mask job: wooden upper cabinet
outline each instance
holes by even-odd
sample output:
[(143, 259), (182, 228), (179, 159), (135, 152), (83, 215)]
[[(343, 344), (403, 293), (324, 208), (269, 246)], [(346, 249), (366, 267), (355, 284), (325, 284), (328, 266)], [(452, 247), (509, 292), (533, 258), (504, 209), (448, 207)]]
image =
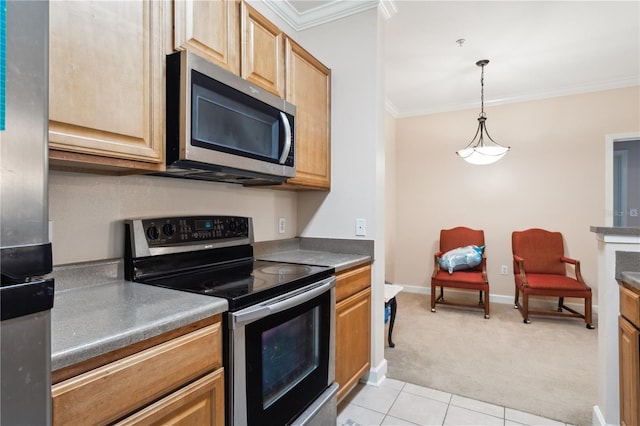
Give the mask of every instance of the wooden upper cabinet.
[(330, 70), (295, 42), (287, 37), (286, 42), (286, 100), (296, 106), (296, 177), (288, 180), (283, 186), (306, 189), (330, 189), (331, 179), (331, 154), (330, 150), (331, 142), (331, 76)]
[(174, 49), (179, 50), (190, 50), (235, 74), (240, 76), (240, 44), (239, 19), (240, 2), (236, 0), (201, 1), (195, 0), (175, 0), (174, 5)]
[(94, 168), (117, 172), (160, 170), (164, 169), (164, 80), (165, 56), (163, 47), (165, 2), (136, 1), (118, 2), (92, 1), (56, 1), (50, 3), (49, 142), (51, 165)]
[(243, 1), (241, 7), (241, 77), (282, 98), (285, 98), (284, 77), (285, 73), (284, 62), (284, 33), (276, 26)]

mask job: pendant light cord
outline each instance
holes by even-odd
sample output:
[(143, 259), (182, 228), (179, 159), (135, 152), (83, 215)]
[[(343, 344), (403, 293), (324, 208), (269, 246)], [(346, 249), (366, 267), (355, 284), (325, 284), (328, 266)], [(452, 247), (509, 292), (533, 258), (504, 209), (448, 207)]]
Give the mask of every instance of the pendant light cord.
[(485, 64), (481, 65), (481, 80), (480, 78), (481, 86), (481, 110), (480, 117), (484, 117), (486, 116), (484, 112), (484, 65)]

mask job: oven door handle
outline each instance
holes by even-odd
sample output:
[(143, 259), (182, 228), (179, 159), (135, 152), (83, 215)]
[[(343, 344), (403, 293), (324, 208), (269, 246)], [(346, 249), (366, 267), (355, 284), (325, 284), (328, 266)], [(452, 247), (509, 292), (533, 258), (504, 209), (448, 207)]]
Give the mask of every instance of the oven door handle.
[(333, 276), (306, 287), (273, 299), (264, 303), (241, 310), (232, 314), (233, 318), (233, 328), (239, 325), (243, 325), (265, 317), (291, 308), (313, 299), (329, 290), (335, 286), (336, 278)]

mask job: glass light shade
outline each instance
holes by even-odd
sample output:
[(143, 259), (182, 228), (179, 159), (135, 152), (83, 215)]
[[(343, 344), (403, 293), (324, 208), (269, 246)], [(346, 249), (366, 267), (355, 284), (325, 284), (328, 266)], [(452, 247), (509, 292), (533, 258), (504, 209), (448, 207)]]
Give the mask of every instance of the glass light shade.
[(486, 146), (475, 146), (462, 149), (456, 152), (456, 154), (469, 163), (477, 165), (485, 165), (493, 163), (499, 160), (508, 152), (509, 148), (501, 146)]

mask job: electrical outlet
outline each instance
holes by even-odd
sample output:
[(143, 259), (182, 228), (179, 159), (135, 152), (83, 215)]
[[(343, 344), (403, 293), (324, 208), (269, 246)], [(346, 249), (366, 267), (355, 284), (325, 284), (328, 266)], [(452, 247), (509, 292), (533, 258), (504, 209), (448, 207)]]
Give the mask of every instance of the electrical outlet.
[(283, 233), (285, 233), (285, 227), (286, 223), (285, 218), (279, 218), (278, 227), (278, 232), (282, 234)]
[(508, 273), (508, 265), (501, 265), (501, 272), (499, 272), (503, 275), (507, 275)]
[(356, 220), (356, 224), (355, 235), (358, 236), (366, 236), (366, 220), (362, 218), (357, 218)]

